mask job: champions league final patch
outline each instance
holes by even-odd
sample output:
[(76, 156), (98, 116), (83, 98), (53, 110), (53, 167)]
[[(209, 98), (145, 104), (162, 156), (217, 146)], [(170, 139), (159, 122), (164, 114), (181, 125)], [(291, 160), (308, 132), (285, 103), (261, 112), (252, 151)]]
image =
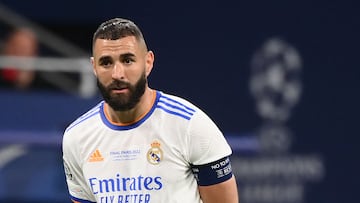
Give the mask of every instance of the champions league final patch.
[(154, 165), (156, 165), (160, 163), (160, 162), (163, 158), (163, 153), (160, 147), (161, 147), (161, 145), (159, 141), (155, 140), (150, 144), (151, 146), (147, 153), (147, 158), (148, 162)]

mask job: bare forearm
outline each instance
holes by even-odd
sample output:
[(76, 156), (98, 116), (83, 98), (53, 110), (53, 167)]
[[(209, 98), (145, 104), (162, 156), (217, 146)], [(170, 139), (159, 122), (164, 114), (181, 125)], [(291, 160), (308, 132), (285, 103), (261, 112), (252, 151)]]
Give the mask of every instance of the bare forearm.
[(222, 183), (216, 184), (217, 185), (205, 186), (199, 186), (199, 191), (203, 202), (206, 203), (220, 203), (218, 202), (225, 203), (239, 203), (239, 200), (237, 187), (235, 177), (233, 176), (232, 178)]

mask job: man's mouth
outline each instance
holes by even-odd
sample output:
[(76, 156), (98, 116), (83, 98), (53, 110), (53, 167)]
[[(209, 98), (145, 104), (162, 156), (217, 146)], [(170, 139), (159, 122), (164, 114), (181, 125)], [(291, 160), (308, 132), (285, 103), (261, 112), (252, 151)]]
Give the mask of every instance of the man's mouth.
[(115, 93), (123, 93), (129, 90), (128, 89), (127, 87), (115, 87), (117, 88), (112, 88), (111, 91)]

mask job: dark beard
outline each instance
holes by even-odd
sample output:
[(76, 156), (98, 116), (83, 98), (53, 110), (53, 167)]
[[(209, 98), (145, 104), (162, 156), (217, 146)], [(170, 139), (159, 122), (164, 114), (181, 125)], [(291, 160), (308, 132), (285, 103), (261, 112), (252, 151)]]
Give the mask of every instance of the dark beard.
[[(117, 80), (113, 81), (110, 85), (106, 87), (97, 79), (97, 85), (106, 103), (108, 103), (111, 108), (116, 111), (126, 111), (132, 109), (136, 106), (140, 100), (141, 96), (144, 94), (147, 81), (145, 74), (143, 74), (140, 78), (135, 85), (121, 81)], [(111, 92), (114, 89), (120, 88), (121, 87), (127, 87), (129, 91), (128, 94), (116, 95), (112, 95)]]

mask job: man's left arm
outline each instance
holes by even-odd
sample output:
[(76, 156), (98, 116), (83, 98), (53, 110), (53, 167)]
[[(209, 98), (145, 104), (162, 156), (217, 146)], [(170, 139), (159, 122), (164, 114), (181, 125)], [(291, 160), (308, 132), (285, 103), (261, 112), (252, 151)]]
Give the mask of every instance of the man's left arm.
[(190, 154), (189, 158), (193, 174), (198, 183), (199, 193), (204, 203), (239, 203), (237, 186), (235, 177), (233, 174), (230, 157), (232, 153), (231, 148), (223, 134), (213, 121), (203, 112), (199, 112), (192, 117), (189, 131), (190, 137)]
[(225, 203), (239, 203), (239, 199), (238, 194), (236, 181), (234, 176), (231, 177), (231, 178), (223, 182), (217, 184), (206, 186), (199, 186), (199, 191), (201, 198), (204, 203), (220, 203), (218, 202)]

